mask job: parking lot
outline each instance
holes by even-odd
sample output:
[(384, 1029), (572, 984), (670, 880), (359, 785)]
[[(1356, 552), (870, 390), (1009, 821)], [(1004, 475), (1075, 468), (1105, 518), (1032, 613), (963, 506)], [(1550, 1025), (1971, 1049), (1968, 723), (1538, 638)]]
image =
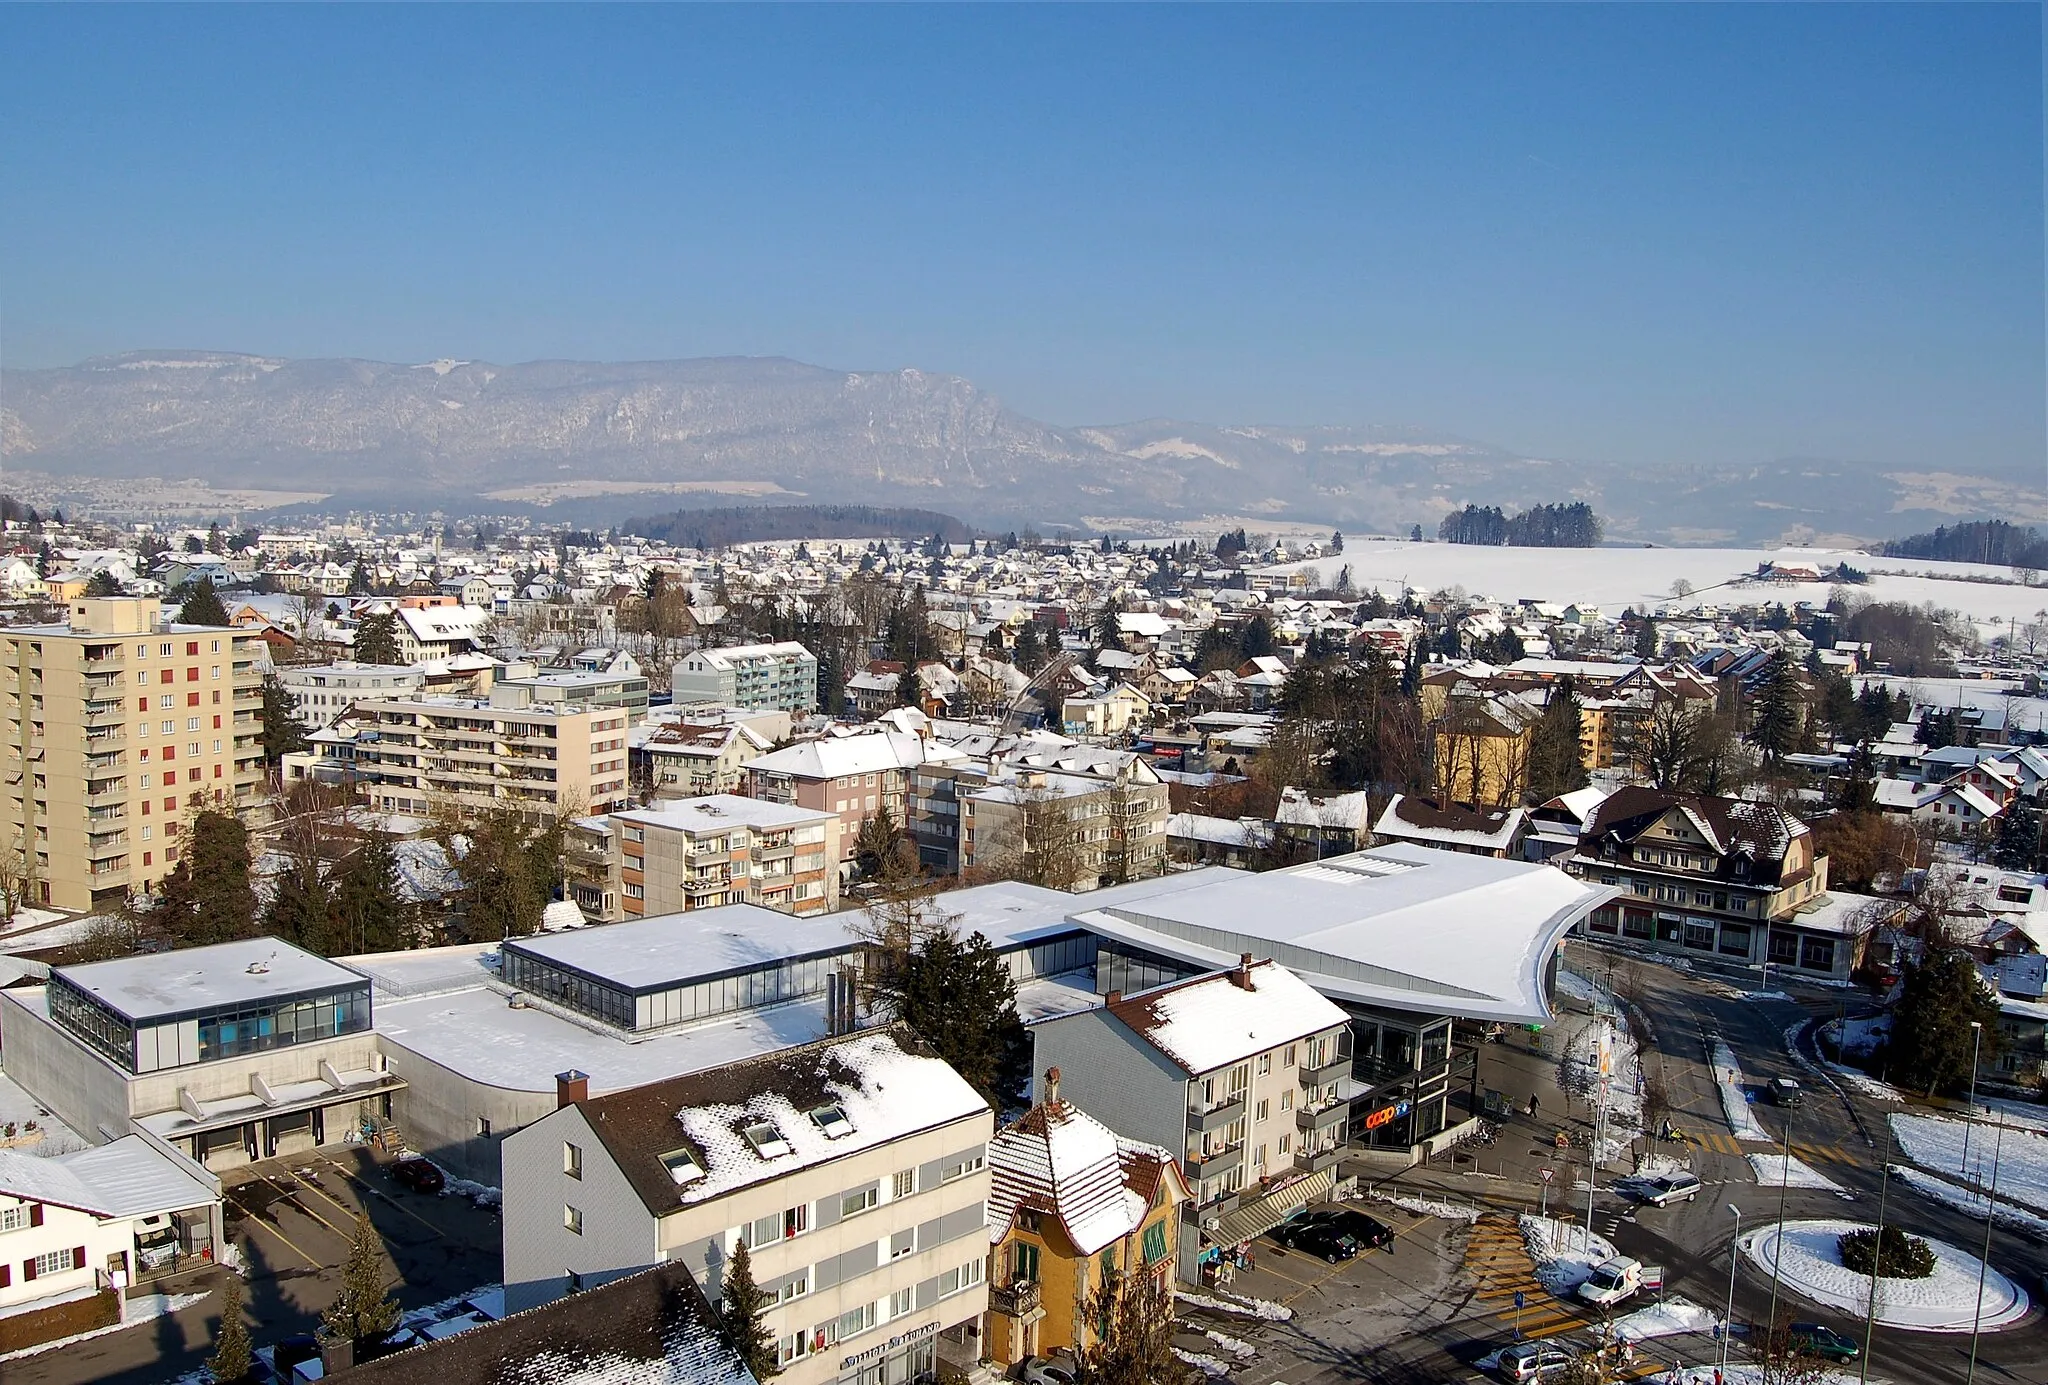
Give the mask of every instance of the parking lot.
[[(502, 1271), (498, 1214), (456, 1194), (422, 1195), (402, 1188), (388, 1175), (388, 1164), (363, 1147), (346, 1147), (264, 1162), (223, 1175), (227, 1236), (247, 1257), (246, 1311), (259, 1346), (312, 1330), (336, 1295), (358, 1212), (366, 1212), (384, 1244), (387, 1277), (402, 1308), (435, 1304), (497, 1282)], [(220, 1301), (215, 1295), (168, 1318), (6, 1365), (8, 1385), (71, 1385), (75, 1382), (161, 1382), (197, 1369), (210, 1349)], [(193, 1270), (189, 1261), (171, 1284), (154, 1286), (184, 1293), (218, 1289), (218, 1269)]]

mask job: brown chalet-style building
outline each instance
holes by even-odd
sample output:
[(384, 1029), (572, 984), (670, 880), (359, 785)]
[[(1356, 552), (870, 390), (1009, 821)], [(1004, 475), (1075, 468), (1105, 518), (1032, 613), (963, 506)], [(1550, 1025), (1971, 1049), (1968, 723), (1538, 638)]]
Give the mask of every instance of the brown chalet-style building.
[(1676, 955), (1707, 955), (1740, 965), (1769, 964), (1807, 975), (1848, 976), (1859, 944), (1851, 899), (1827, 896), (1827, 858), (1816, 853), (1811, 830), (1797, 818), (1770, 804), (1631, 786), (1610, 795), (1589, 819), (1569, 865), (1576, 875), (1624, 890), (1620, 898), (1593, 911), (1580, 927), (1590, 936), (1610, 938), (1626, 946)]

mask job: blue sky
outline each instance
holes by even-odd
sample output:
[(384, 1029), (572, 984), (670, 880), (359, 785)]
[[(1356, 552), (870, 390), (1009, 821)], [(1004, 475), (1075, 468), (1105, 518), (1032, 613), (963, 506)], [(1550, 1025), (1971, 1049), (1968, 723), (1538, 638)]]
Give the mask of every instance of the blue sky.
[(0, 7), (0, 348), (10, 366), (45, 366), (128, 349), (177, 346), (402, 360), (784, 355), (842, 368), (918, 367), (966, 375), (1024, 412), (1061, 424), (1172, 416), (1215, 422), (1408, 423), (1541, 455), (1741, 465), (1806, 455), (2041, 478), (2044, 424), (2041, 19), (2034, 5), (1445, 6), (1292, 8)]

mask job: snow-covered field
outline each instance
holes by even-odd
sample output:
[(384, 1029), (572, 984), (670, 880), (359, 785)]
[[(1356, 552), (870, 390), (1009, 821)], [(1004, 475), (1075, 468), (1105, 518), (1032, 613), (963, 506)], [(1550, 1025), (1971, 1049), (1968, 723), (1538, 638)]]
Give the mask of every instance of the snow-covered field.
[[(1892, 1177), (1903, 1182), (1915, 1191), (1956, 1208), (1980, 1220), (1985, 1214), (1987, 1199), (1983, 1194), (1923, 1171), (1900, 1165), (1892, 1165)], [(2048, 1218), (2009, 1203), (2001, 1195), (1993, 1215), (1999, 1224), (2048, 1244)]]
[[(2029, 1301), (2026, 1292), (1993, 1267), (1985, 1270), (1981, 1318), (1976, 1312), (1981, 1261), (1966, 1252), (1931, 1238), (1926, 1242), (1936, 1255), (1936, 1269), (1926, 1280), (1883, 1278), (1878, 1285), (1874, 1311), (1878, 1323), (1921, 1331), (1968, 1332), (1976, 1321), (1987, 1331), (2014, 1325), (2026, 1315)], [(1767, 1277), (1772, 1271), (1774, 1257), (1782, 1286), (1815, 1303), (1850, 1314), (1863, 1314), (1871, 1305), (1871, 1278), (1843, 1267), (1837, 1249), (1838, 1236), (1866, 1225), (1849, 1221), (1817, 1220), (1786, 1222), (1782, 1235), (1774, 1224), (1744, 1235), (1739, 1243), (1746, 1257)]]
[(1712, 1063), (1725, 1117), (1732, 1133), (1738, 1139), (1769, 1141), (1774, 1138), (1754, 1118), (1743, 1088), (1740, 1068), (1730, 1047), (1725, 1041), (1717, 1038), (1713, 1043)]
[(1560, 1297), (1570, 1296), (1590, 1275), (1594, 1266), (1616, 1254), (1612, 1243), (1596, 1233), (1589, 1234), (1583, 1225), (1524, 1214), (1518, 1220), (1527, 1251), (1536, 1265), (1536, 1276), (1548, 1291)]
[(1839, 1185), (1799, 1159), (1780, 1153), (1750, 1153), (1745, 1157), (1755, 1173), (1759, 1184), (1766, 1187), (1785, 1187), (1841, 1192)]
[[(1995, 566), (1880, 557), (1849, 550), (1686, 548), (1543, 549), (1353, 540), (1340, 555), (1281, 565), (1268, 571), (1315, 570), (1314, 585), (1333, 585), (1341, 568), (1350, 567), (1352, 584), (1361, 591), (1377, 588), (1391, 599), (1405, 587), (1425, 592), (1460, 586), (1470, 595), (1508, 601), (1538, 599), (1563, 604), (1593, 605), (1614, 616), (1628, 607), (1690, 611), (1705, 606), (1807, 601), (1824, 606), (1832, 589), (1829, 583), (1759, 584), (1744, 581), (1765, 561), (1805, 564), (1828, 570), (1846, 562), (1872, 577), (1854, 593), (1870, 600), (1934, 605), (1962, 612), (1976, 622), (1985, 638), (2005, 633), (2009, 619), (2025, 625), (2043, 605), (2041, 590), (2013, 583), (2011, 570)], [(1689, 582), (1693, 594), (1679, 600), (1670, 594), (1677, 581)]]
[(1996, 1161), (1996, 1190), (1999, 1200), (2021, 1203), (2040, 1212), (2048, 1212), (2048, 1136), (2029, 1129), (1999, 1128), (1980, 1121), (1968, 1136), (1968, 1168), (1964, 1167), (1965, 1134), (1971, 1130), (1965, 1121), (1941, 1117), (1895, 1114), (1889, 1117), (1900, 1147), (1911, 1160), (1948, 1178), (1970, 1184), (1990, 1185)]
[[(11, 1152), (40, 1157), (69, 1153), (87, 1148), (87, 1141), (46, 1110), (19, 1085), (0, 1071), (0, 1133), (11, 1124), (20, 1143), (8, 1146)], [(26, 1128), (31, 1121), (37, 1125), (37, 1131), (31, 1132)], [(39, 1132), (41, 1139), (31, 1138)]]

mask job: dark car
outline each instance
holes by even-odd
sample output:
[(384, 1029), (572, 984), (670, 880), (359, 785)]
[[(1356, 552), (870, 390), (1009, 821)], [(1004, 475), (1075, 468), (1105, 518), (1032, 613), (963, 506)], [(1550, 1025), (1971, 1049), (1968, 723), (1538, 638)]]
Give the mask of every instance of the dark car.
[(391, 1178), (402, 1186), (423, 1194), (439, 1194), (445, 1185), (445, 1176), (438, 1166), (424, 1158), (400, 1159), (390, 1167)]
[(1271, 1233), (1274, 1240), (1283, 1247), (1318, 1256), (1332, 1264), (1355, 1257), (1361, 1250), (1360, 1242), (1343, 1230), (1323, 1220), (1294, 1219), (1283, 1223)]
[(1351, 1236), (1364, 1249), (1378, 1249), (1395, 1239), (1391, 1228), (1368, 1215), (1351, 1208), (1338, 1207), (1300, 1213), (1293, 1221), (1327, 1225)]
[(1860, 1348), (1854, 1340), (1839, 1332), (1822, 1324), (1810, 1322), (1793, 1322), (1788, 1329), (1788, 1340), (1793, 1349), (1830, 1361), (1845, 1362), (1856, 1360), (1860, 1355)]

